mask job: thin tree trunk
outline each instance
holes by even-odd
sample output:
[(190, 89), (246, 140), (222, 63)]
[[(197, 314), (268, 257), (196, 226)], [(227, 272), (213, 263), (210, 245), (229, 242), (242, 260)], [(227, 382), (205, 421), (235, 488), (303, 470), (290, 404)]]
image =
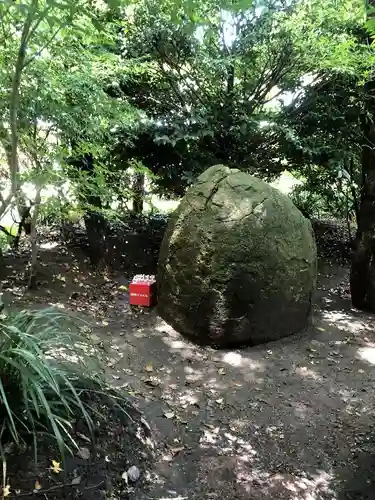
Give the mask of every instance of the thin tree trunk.
[[(4, 277), (5, 273), (5, 263), (3, 253), (1, 247), (0, 249), (0, 279), (2, 279)], [(1, 282), (0, 284), (0, 303), (1, 301)]]
[(14, 250), (18, 250), (22, 232), (22, 229), (24, 229), (26, 235), (31, 235), (32, 228), (32, 224), (30, 220), (31, 205), (23, 208), (23, 212), (21, 216), (21, 219), (18, 225), (18, 228), (17, 233), (13, 240), (12, 245), (14, 249)]
[(37, 237), (38, 239), (37, 229), (37, 225), (40, 208), (41, 200), (41, 186), (37, 190), (31, 224), (31, 249), (32, 247), (31, 256), (28, 289), (36, 289), (37, 279), (36, 281), (37, 273), (38, 244)]
[(10, 125), (11, 135), (10, 139), (11, 143), (11, 155), (8, 161), (9, 163), (11, 186), (11, 192), (15, 195), (17, 195), (19, 188), (19, 169), (18, 146), (19, 139), (18, 134), (18, 113), (20, 93), (20, 89), (22, 72), (24, 68), (27, 51), (28, 42), (34, 14), (38, 4), (38, 0), (33, 0), (32, 4), (22, 30), (21, 39), (16, 61), (12, 84), (12, 89), (10, 98), (9, 111)]
[(12, 82), (12, 86), (9, 98), (9, 114), (10, 134), (7, 130), (4, 125), (0, 125), (0, 137), (6, 154), (11, 184), (10, 192), (7, 198), (0, 197), (0, 217), (2, 217), (7, 210), (14, 196), (17, 197), (20, 188), (19, 171), (18, 145), (19, 141), (18, 122), (18, 115), (20, 95), (21, 78), (25, 63), (32, 25), (36, 9), (37, 9), (39, 0), (33, 0), (28, 14), (22, 29), (20, 45), (18, 50)]

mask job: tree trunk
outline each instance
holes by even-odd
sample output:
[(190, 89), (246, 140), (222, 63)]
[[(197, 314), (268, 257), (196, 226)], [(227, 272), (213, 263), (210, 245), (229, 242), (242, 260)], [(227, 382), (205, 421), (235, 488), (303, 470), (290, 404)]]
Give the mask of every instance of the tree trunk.
[[(375, 78), (374, 77), (365, 85), (364, 100), (364, 106), (361, 124), (363, 136), (362, 155), (362, 172), (361, 193), (358, 220), (358, 226), (354, 245), (350, 277), (350, 284), (352, 303), (358, 309), (375, 312), (375, 243), (374, 239), (375, 221), (375, 106)], [(367, 0), (366, 5), (368, 18), (375, 15), (370, 9), (375, 6), (375, 0)], [(368, 36), (368, 43), (372, 44), (372, 39)]]
[(37, 225), (40, 207), (41, 201), (41, 188), (38, 188), (35, 199), (34, 211), (32, 216), (31, 227), (31, 246), (32, 250), (31, 255), (30, 268), (28, 288), (31, 289), (35, 289), (37, 284), (37, 260), (38, 254), (37, 229)]
[(31, 205), (29, 206), (24, 205), (18, 208), (21, 219), (18, 226), (17, 234), (14, 238), (12, 245), (15, 250), (18, 250), (22, 232), (23, 228), (26, 235), (31, 235), (32, 229), (32, 223), (30, 219)]
[(86, 232), (89, 248), (89, 256), (91, 265), (95, 266), (99, 266), (102, 262), (105, 256), (107, 249), (107, 244), (106, 240), (107, 236), (107, 223), (103, 213), (92, 211), (87, 211), (84, 217)]
[[(101, 196), (97, 192), (96, 194), (91, 181), (86, 186), (82, 184), (78, 197), (81, 206), (85, 213), (84, 220), (88, 244), (88, 253), (92, 266), (98, 266), (103, 259), (106, 253), (106, 248), (107, 224), (102, 211), (103, 206)], [(89, 180), (92, 181), (95, 177), (94, 158), (91, 153), (84, 153), (86, 154), (74, 156), (67, 160), (69, 164), (76, 169), (77, 173), (83, 172), (87, 173)], [(74, 152), (78, 150), (78, 143), (72, 142), (71, 146)], [(72, 181), (79, 180), (79, 176), (75, 174), (73, 169)]]
[(354, 248), (351, 267), (350, 282), (352, 302), (354, 307), (368, 311), (375, 312), (375, 242), (374, 238), (375, 222), (375, 114), (375, 80), (370, 82), (366, 86), (366, 93), (365, 108), (362, 120), (363, 143), (362, 150), (362, 180), (360, 204), (358, 218), (358, 228), (354, 244)]
[[(4, 277), (5, 273), (5, 263), (3, 253), (1, 247), (0, 250), (0, 280)], [(0, 293), (1, 291), (1, 282), (0, 284)]]
[(142, 214), (144, 207), (145, 180), (145, 173), (137, 171), (133, 175), (133, 181), (132, 185), (133, 195), (133, 203), (132, 210), (133, 214), (138, 215)]

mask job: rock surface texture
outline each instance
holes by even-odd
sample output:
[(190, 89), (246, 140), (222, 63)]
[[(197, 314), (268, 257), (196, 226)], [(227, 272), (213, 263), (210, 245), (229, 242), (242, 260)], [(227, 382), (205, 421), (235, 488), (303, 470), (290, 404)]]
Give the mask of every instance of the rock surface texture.
[(317, 265), (316, 247), (312, 229), (310, 224), (287, 197), (264, 182), (238, 170), (218, 165), (205, 170), (194, 186), (190, 188), (170, 220), (161, 248), (158, 269), (158, 308), (160, 316), (170, 324), (175, 330), (199, 343), (222, 347), (238, 344), (253, 345), (279, 339), (305, 328), (310, 311), (312, 294), (316, 283)]

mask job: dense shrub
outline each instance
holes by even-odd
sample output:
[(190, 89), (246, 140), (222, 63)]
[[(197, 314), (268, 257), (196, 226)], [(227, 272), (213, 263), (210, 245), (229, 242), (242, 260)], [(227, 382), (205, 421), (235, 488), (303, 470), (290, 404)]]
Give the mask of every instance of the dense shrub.
[(83, 223), (75, 223), (67, 222), (62, 227), (62, 236), (68, 244), (82, 247), (93, 259), (101, 258), (102, 262), (115, 269), (122, 268), (130, 270), (133, 265), (139, 266), (138, 271), (149, 273), (154, 272), (162, 239), (169, 219), (169, 214), (156, 213), (136, 216), (130, 215), (114, 221), (106, 219), (103, 225), (95, 238), (88, 238), (87, 231)]
[(321, 195), (307, 190), (304, 186), (298, 186), (293, 189), (290, 195), (293, 202), (302, 213), (306, 217), (310, 219), (314, 217), (319, 217), (326, 212), (327, 208), (325, 202), (325, 201)]
[(294, 188), (290, 195), (291, 199), (300, 211), (308, 218), (318, 218), (333, 217), (339, 219), (343, 219), (350, 220), (355, 218), (355, 201), (347, 188), (342, 189), (337, 185), (325, 185), (323, 181), (319, 187), (308, 182), (299, 185)]

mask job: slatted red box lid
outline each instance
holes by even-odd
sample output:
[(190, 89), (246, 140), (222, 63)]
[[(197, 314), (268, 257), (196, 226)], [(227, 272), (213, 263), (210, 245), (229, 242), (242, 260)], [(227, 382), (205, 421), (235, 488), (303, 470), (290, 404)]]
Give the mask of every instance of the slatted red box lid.
[(130, 305), (134, 305), (141, 306), (150, 307), (156, 304), (156, 299), (157, 293), (155, 276), (149, 275), (137, 275), (133, 277), (132, 281), (129, 286), (129, 295)]

